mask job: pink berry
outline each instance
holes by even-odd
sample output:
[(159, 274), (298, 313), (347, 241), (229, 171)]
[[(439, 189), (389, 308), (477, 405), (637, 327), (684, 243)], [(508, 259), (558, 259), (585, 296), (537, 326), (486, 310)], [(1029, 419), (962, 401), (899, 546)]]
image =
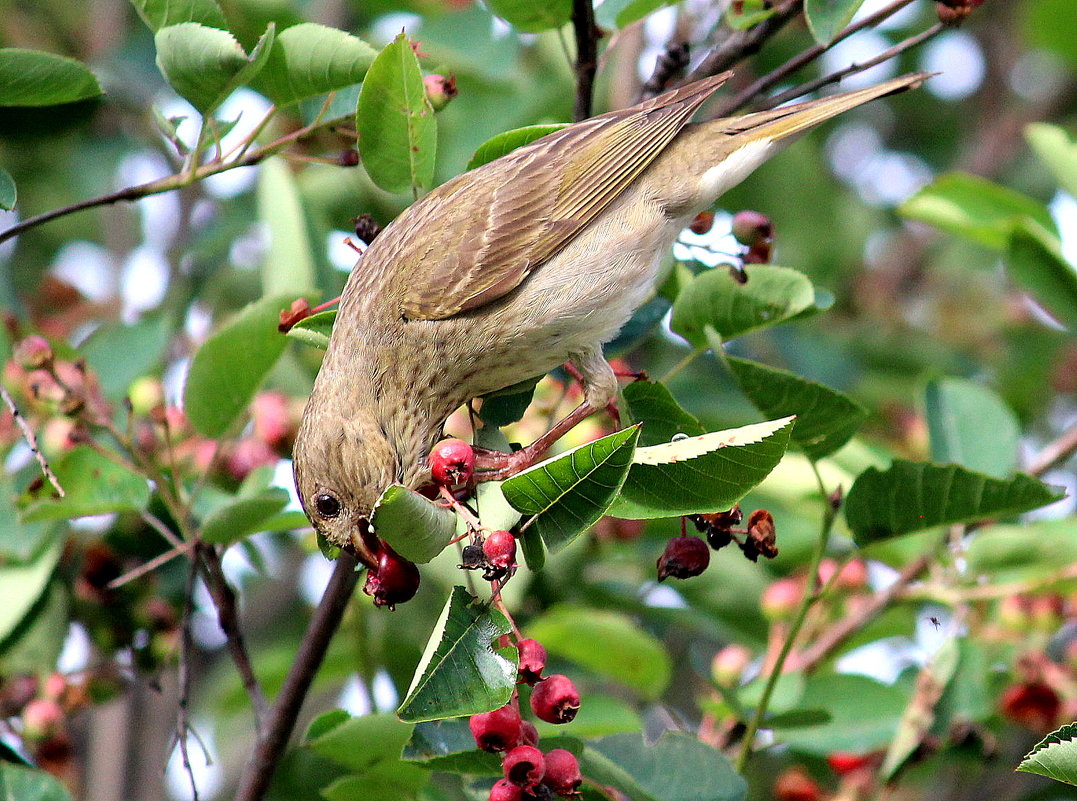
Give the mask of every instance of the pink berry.
[(773, 228), (770, 218), (757, 211), (746, 210), (736, 213), (732, 220), (732, 232), (737, 241), (746, 246), (753, 247), (773, 239)]
[(665, 550), (657, 562), (658, 572), (658, 580), (662, 581), (671, 576), (678, 579), (685, 579), (699, 575), (709, 566), (710, 556), (710, 550), (705, 542), (701, 538), (693, 536), (682, 536), (673, 538), (668, 542)]
[(767, 619), (773, 621), (778, 621), (791, 618), (798, 608), (803, 596), (803, 582), (793, 577), (786, 577), (772, 582), (763, 592), (761, 598), (761, 610)]
[(459, 92), (456, 85), (455, 76), (451, 75), (447, 77), (437, 74), (432, 74), (424, 77), (424, 85), (428, 99), (435, 112), (442, 110)]
[(15, 359), (24, 369), (31, 370), (45, 368), (53, 359), (53, 352), (50, 344), (45, 338), (38, 335), (29, 335), (18, 343), (14, 353)]
[(506, 754), (502, 761), (502, 768), (506, 779), (514, 784), (524, 787), (533, 787), (541, 782), (545, 774), (545, 761), (542, 753), (537, 747), (526, 745), (518, 745)]
[(523, 792), (521, 787), (504, 778), (497, 781), (491, 789), (489, 796), (489, 801), (522, 801), (523, 797)]
[(416, 594), (420, 583), (420, 575), (417, 567), (411, 562), (398, 555), (382, 540), (376, 568), (369, 569), (363, 592), (374, 597), (375, 606), (387, 606), (390, 610), (394, 610), (396, 604), (408, 601)]
[(29, 739), (42, 739), (53, 735), (61, 730), (64, 717), (64, 713), (57, 701), (43, 698), (37, 698), (29, 702), (25, 707), (22, 714), (24, 736)]
[(519, 653), (519, 677), (528, 684), (533, 685), (542, 679), (541, 674), (545, 667), (547, 656), (546, 650), (542, 644), (533, 639), (523, 639), (518, 642), (517, 646)]
[(482, 713), (471, 716), (469, 726), (478, 747), (484, 751), (504, 752), (514, 747), (521, 741), (522, 723), (518, 710), (510, 704), (487, 713)]
[(568, 723), (574, 719), (580, 706), (580, 695), (572, 681), (564, 674), (553, 674), (535, 685), (530, 700), (532, 710), (539, 719), (550, 723), (559, 724)]
[(470, 445), (458, 439), (450, 438), (437, 443), (432, 449), (428, 458), (432, 476), (435, 482), (439, 485), (451, 488), (467, 484), (473, 476), (475, 464), (475, 456), (474, 451)]
[(572, 753), (564, 749), (553, 749), (545, 754), (546, 771), (543, 783), (550, 787), (559, 796), (571, 796), (576, 794), (582, 782), (582, 777), (577, 759)]
[(486, 538), (483, 544), (483, 551), (487, 561), (494, 567), (507, 570), (515, 566), (516, 550), (516, 539), (509, 531), (498, 530), (490, 533)]

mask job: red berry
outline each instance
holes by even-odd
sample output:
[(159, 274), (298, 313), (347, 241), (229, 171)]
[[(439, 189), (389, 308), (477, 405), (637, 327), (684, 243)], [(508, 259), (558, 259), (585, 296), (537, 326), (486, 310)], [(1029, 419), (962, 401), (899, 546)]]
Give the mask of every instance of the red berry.
[(577, 759), (572, 753), (564, 749), (553, 749), (545, 754), (546, 771), (543, 783), (550, 787), (556, 794), (563, 796), (572, 796), (577, 792), (582, 782), (582, 777)]
[(541, 674), (545, 667), (547, 656), (546, 650), (542, 644), (533, 639), (523, 639), (518, 642), (517, 646), (519, 653), (519, 677), (528, 684), (533, 685), (542, 680)]
[(342, 151), (338, 156), (338, 165), (346, 167), (352, 167), (357, 166), (360, 162), (360, 156), (358, 151), (354, 148), (349, 148)]
[(394, 609), (396, 604), (408, 601), (416, 594), (420, 581), (419, 570), (414, 564), (395, 553), (387, 543), (380, 541), (381, 548), (378, 554), (378, 565), (369, 570), (363, 590), (366, 594), (373, 596), (375, 606), (387, 606), (390, 610)]
[(694, 233), (698, 235), (703, 235), (710, 231), (714, 222), (714, 213), (711, 211), (703, 211), (696, 215), (688, 227)]
[(559, 724), (568, 723), (574, 719), (580, 706), (580, 695), (572, 681), (564, 674), (553, 674), (535, 685), (530, 700), (532, 710), (539, 719), (550, 723)]
[(475, 464), (475, 456), (474, 451), (470, 445), (458, 439), (450, 438), (437, 443), (432, 449), (428, 458), (432, 476), (437, 484), (451, 488), (466, 484), (473, 476)]
[(847, 752), (835, 752), (827, 756), (826, 761), (830, 768), (836, 773), (843, 776), (864, 767), (869, 766), (873, 763), (873, 756), (870, 754), (859, 754)]
[(1005, 690), (1000, 701), (1001, 710), (1006, 717), (1024, 727), (1037, 732), (1045, 732), (1053, 727), (1058, 717), (1061, 705), (1060, 698), (1054, 689), (1045, 683), (1037, 681), (1012, 685)]
[(511, 782), (522, 787), (533, 787), (541, 782), (545, 774), (545, 761), (542, 753), (537, 747), (526, 745), (518, 745), (506, 754), (502, 761), (502, 768), (506, 779)]
[(822, 801), (823, 793), (820, 787), (810, 775), (797, 765), (783, 771), (776, 780), (773, 794), (775, 801)]
[(490, 533), (486, 538), (483, 544), (483, 552), (488, 562), (495, 567), (507, 570), (515, 566), (516, 548), (516, 540), (510, 531), (498, 530)]
[(710, 550), (705, 542), (701, 538), (693, 536), (683, 536), (673, 538), (669, 541), (663, 553), (658, 560), (658, 580), (662, 581), (671, 576), (680, 579), (684, 579), (699, 575), (708, 567), (710, 559)]
[(491, 789), (489, 796), (489, 801), (522, 801), (523, 797), (523, 791), (519, 786), (504, 778), (497, 781)]
[(521, 741), (522, 723), (518, 710), (510, 704), (487, 713), (482, 713), (471, 716), (469, 726), (477, 746), (484, 751), (504, 752), (514, 747)]
[(521, 725), (521, 731), (520, 744), (532, 745), (537, 747), (540, 739), (538, 731), (535, 725), (532, 722), (524, 720)]
[(747, 210), (736, 213), (732, 220), (732, 234), (742, 244), (753, 248), (760, 244), (770, 241), (773, 237), (773, 226), (768, 216), (756, 211)]
[(39, 335), (30, 335), (19, 342), (15, 349), (14, 356), (16, 361), (26, 370), (32, 370), (44, 368), (53, 360), (53, 351), (48, 341)]

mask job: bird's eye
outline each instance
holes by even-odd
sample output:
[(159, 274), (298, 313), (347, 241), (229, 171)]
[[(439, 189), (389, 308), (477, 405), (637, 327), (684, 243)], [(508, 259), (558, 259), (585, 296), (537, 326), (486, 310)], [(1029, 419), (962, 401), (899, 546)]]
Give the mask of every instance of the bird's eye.
[(341, 509), (341, 505), (338, 499), (330, 493), (321, 493), (315, 497), (315, 506), (319, 515), (324, 518), (336, 518), (340, 513)]

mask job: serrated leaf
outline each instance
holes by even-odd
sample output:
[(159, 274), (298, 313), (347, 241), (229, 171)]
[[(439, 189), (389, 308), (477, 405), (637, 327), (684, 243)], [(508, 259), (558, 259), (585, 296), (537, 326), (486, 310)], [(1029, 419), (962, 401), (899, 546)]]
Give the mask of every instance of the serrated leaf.
[(223, 545), (230, 545), (252, 534), (265, 530), (263, 526), (280, 512), (289, 502), (289, 493), (284, 488), (274, 487), (262, 491), (250, 497), (239, 497), (232, 502), (215, 510), (203, 522), (201, 538), (207, 542)]
[(19, 48), (0, 48), (0, 106), (35, 107), (58, 105), (83, 100), (101, 95), (102, 91), (95, 75), (83, 64), (75, 60), (45, 52)]
[(942, 465), (895, 460), (888, 469), (867, 468), (855, 481), (847, 496), (843, 507), (848, 525), (860, 545), (934, 527), (1014, 515), (1044, 506), (1060, 499), (1065, 493), (1024, 474), (1001, 480), (954, 465)]
[(930, 381), (925, 389), (925, 409), (930, 438), (932, 460), (937, 463), (954, 463), (999, 478), (1007, 477), (1016, 467), (1020, 431), (1016, 416), (995, 393), (988, 389), (965, 379), (944, 378)]
[(724, 511), (728, 509), (768, 475), (781, 459), (788, 445), (793, 418), (780, 419), (678, 440), (670, 443), (636, 449), (632, 466), (617, 499), (607, 512), (613, 516), (631, 519), (645, 519)]
[(501, 490), (511, 505), (523, 514), (534, 516), (524, 525), (537, 530), (547, 549), (552, 552), (559, 550), (593, 525), (606, 511), (621, 487), (629, 470), (639, 432), (638, 427), (631, 427), (575, 448), (563, 454), (547, 460), (505, 481)]
[(533, 0), (485, 0), (486, 5), (492, 13), (503, 19), (519, 31), (523, 32), (534, 33), (561, 27), (571, 21), (572, 11), (572, 0), (544, 0), (540, 3)]
[(725, 341), (747, 333), (780, 324), (815, 307), (815, 294), (811, 282), (802, 274), (789, 268), (767, 265), (752, 270), (747, 284), (736, 282), (726, 270), (716, 269), (707, 270), (696, 276), (679, 293), (673, 305), (670, 327), (695, 346), (704, 347), (708, 344), (705, 329), (710, 326)]
[(322, 350), (327, 349), (336, 317), (338, 313), (337, 309), (332, 309), (314, 314), (299, 321), (288, 331), (287, 335), (303, 343)]
[(904, 216), (931, 224), (938, 228), (995, 250), (1003, 250), (1008, 246), (1010, 230), (1014, 221), (1026, 216), (1030, 217), (1050, 231), (1055, 232), (1055, 226), (1045, 205), (1028, 196), (973, 175), (955, 172), (941, 175), (902, 204), (898, 210)]
[[(335, 718), (322, 724), (324, 729), (308, 739), (305, 745), (313, 752), (324, 758), (353, 771), (364, 771), (379, 761), (389, 759), (396, 761), (412, 735), (413, 725), (401, 721), (391, 714), (369, 714), (357, 717)], [(331, 722), (336, 722), (331, 726), (324, 725)]]
[(1077, 786), (1077, 721), (1061, 727), (1044, 738), (1027, 754), (1018, 767), (1018, 771), (1037, 774), (1068, 784)]
[(13, 210), (17, 201), (17, 188), (14, 180), (8, 172), (0, 167), (0, 210)]
[(356, 123), (359, 134), (359, 148), (364, 166), (374, 183), (386, 191), (399, 192), (409, 189), (416, 191), (431, 184), (434, 172), (437, 134), (435, 114), (427, 98), (418, 60), (406, 35), (401, 33), (376, 58), (369, 68), (359, 96)]
[(143, 509), (149, 501), (150, 489), (145, 477), (117, 464), (88, 446), (79, 446), (66, 453), (51, 465), (66, 494), (64, 498), (50, 498), (32, 502), (21, 515), (25, 522), (69, 519), (94, 515)]
[(509, 659), (493, 650), (492, 641), (512, 630), (505, 616), (480, 602), (462, 587), (456, 586), (453, 590), (435, 627), (406, 696), (396, 713), (405, 722), (419, 722), (491, 711), (507, 703), (515, 686), (517, 675), (517, 654), (513, 648)]
[(314, 23), (305, 22), (285, 28), (276, 38), (265, 66), (251, 85), (280, 107), (351, 86), (363, 80), (378, 53), (369, 44), (341, 30)]
[[(657, 699), (668, 685), (671, 675), (670, 658), (660, 641), (627, 616), (617, 612), (574, 606), (560, 606), (549, 611), (527, 626), (527, 636), (542, 642), (548, 652), (572, 661), (599, 675), (611, 678), (634, 690), (646, 699)], [(602, 643), (602, 648), (596, 648), (595, 643)]]
[(185, 22), (195, 22), (211, 27), (227, 29), (226, 20), (216, 0), (131, 0), (132, 4), (140, 16), (150, 29), (155, 32), (163, 28)]
[(569, 123), (531, 125), (515, 129), (498, 134), (479, 146), (465, 168), (470, 170), (501, 157), (548, 134), (558, 131), (566, 127)]
[(447, 508), (436, 504), (418, 493), (395, 483), (385, 490), (374, 506), (370, 523), (378, 535), (387, 542), (402, 557), (416, 563), (426, 563), (439, 554), (451, 540), (456, 530), (456, 515)]
[(1062, 256), (1060, 239), (1035, 221), (1025, 218), (1016, 223), (1011, 232), (1005, 258), (1008, 274), (1019, 287), (1027, 292), (1062, 324), (1071, 330), (1077, 330), (1077, 269)]
[(829, 455), (840, 448), (852, 437), (868, 416), (867, 410), (844, 394), (818, 383), (807, 380), (787, 371), (759, 364), (751, 361), (727, 356), (725, 360), (741, 390), (766, 417), (773, 418), (795, 415), (797, 420), (790, 434), (792, 441), (814, 461)]
[(158, 67), (173, 89), (203, 114), (210, 112), (228, 97), (234, 90), (250, 81), (264, 66), (275, 37), (275, 29), (271, 24), (248, 56), (235, 38), (227, 31), (193, 22), (185, 22), (158, 30), (155, 35)]
[(281, 310), (288, 308), (295, 296), (284, 296), (264, 299), (249, 305), (205, 341), (193, 357), (184, 390), (184, 408), (193, 427), (204, 436), (215, 438), (223, 436), (247, 407), (257, 390), (284, 350), (286, 339), (277, 330)]
[(477, 750), (473, 736), (466, 720), (462, 718), (420, 722), (415, 724), (412, 736), (403, 751), (402, 759), (421, 763), (429, 769), (484, 776), (502, 776), (501, 757), (494, 753)]
[(262, 295), (267, 296), (292, 294), (298, 296), (316, 290), (315, 263), (304, 211), (294, 177), (283, 159), (271, 158), (262, 163), (259, 171), (256, 196), (259, 217), (268, 240), (261, 269)]
[(828, 45), (849, 23), (864, 0), (805, 0), (805, 8), (804, 12), (810, 29), (815, 40), (822, 45)]
[(31, 610), (46, 589), (58, 562), (62, 551), (62, 543), (56, 542), (47, 548), (31, 562), (21, 565), (6, 565), (0, 569), (0, 592), (5, 601), (0, 608), (0, 640), (7, 638)]
[(1044, 123), (1033, 123), (1025, 127), (1025, 137), (1035, 154), (1051, 171), (1061, 187), (1073, 197), (1077, 199), (1077, 145), (1061, 127)]
[(619, 408), (623, 422), (641, 425), (638, 445), (642, 447), (670, 442), (676, 435), (698, 436), (706, 433), (699, 420), (680, 407), (664, 384), (648, 381), (635, 381), (623, 387)]

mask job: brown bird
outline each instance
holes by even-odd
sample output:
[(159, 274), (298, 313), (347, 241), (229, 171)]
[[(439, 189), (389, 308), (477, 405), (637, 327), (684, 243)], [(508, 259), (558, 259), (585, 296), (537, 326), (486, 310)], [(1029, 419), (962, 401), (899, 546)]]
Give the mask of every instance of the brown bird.
[(866, 88), (774, 110), (691, 124), (694, 113), (729, 77), (725, 74), (689, 84), (638, 105), (576, 123), (444, 183), (407, 209), (378, 236), (352, 271), (343, 292), (331, 340), (302, 421), (294, 451), (294, 474), (302, 504), (317, 530), (335, 545), (353, 545), (362, 561), (370, 562), (368, 519), (376, 499), (394, 482), (416, 489), (430, 481), (426, 458), (449, 415), (466, 401), (542, 374), (569, 360), (582, 375), (585, 402), (533, 445), (512, 455), (486, 455), (487, 478), (501, 478), (536, 460), (561, 434), (614, 399), (619, 385), (601, 350), (652, 292), (663, 257), (690, 219), (801, 133), (840, 113), (874, 99), (918, 85), (927, 76), (917, 73)]

